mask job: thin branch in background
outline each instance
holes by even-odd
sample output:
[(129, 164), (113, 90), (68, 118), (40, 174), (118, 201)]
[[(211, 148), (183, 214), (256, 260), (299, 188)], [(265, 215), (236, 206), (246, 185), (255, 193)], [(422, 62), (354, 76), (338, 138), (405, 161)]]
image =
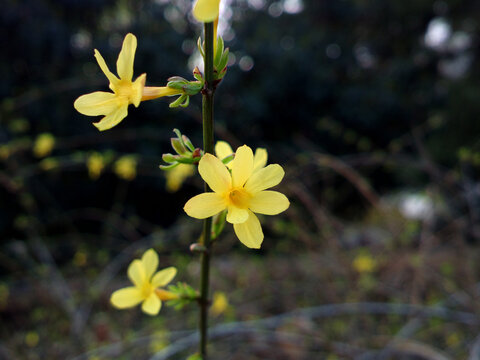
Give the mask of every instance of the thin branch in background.
[(374, 191), (366, 179), (360, 175), (357, 171), (338, 158), (325, 154), (315, 153), (313, 155), (316, 160), (316, 165), (324, 167), (329, 167), (350, 182), (369, 203), (375, 208), (380, 208), (380, 202), (379, 197)]
[[(256, 320), (240, 322), (234, 322), (215, 326), (210, 329), (209, 340), (213, 340), (236, 334), (258, 328), (276, 328), (288, 321), (295, 318), (303, 318), (312, 319), (325, 318), (348, 315), (390, 315), (415, 316), (429, 318), (440, 318), (445, 320), (464, 324), (472, 326), (478, 326), (480, 320), (475, 314), (451, 310), (443, 307), (433, 306), (425, 306), (408, 304), (368, 303), (355, 303), (333, 304), (323, 305), (316, 307), (300, 309), (260, 320)], [(150, 360), (165, 360), (197, 344), (200, 336), (196, 333), (192, 334), (177, 341), (151, 357)]]
[(387, 359), (396, 354), (401, 355), (417, 356), (426, 360), (453, 360), (444, 353), (426, 344), (410, 340), (398, 340), (392, 344), (388, 351), (384, 351), (372, 350), (355, 357), (354, 360), (372, 360)]

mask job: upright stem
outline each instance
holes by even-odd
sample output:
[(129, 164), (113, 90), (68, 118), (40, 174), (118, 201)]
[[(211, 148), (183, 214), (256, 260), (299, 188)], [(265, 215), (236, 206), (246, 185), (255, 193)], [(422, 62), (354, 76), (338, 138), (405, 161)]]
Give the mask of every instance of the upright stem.
[[(213, 98), (214, 94), (213, 77), (213, 62), (214, 50), (213, 46), (214, 42), (214, 24), (213, 22), (204, 24), (205, 40), (205, 61), (204, 65), (205, 81), (205, 85), (202, 94), (203, 142), (204, 152), (213, 154), (214, 150), (214, 133), (213, 110)], [(202, 243), (207, 250), (201, 254), (200, 315), (199, 323), (200, 339), (199, 350), (203, 360), (207, 360), (208, 324), (209, 289), (210, 251), (210, 246), (212, 222), (212, 218), (208, 218), (204, 220)], [(205, 182), (205, 192), (211, 191)]]

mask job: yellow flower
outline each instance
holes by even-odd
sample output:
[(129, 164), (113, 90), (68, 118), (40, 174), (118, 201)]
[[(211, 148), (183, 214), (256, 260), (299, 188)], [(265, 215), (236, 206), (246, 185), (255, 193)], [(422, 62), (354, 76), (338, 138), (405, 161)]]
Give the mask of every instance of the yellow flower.
[(55, 145), (55, 139), (53, 135), (49, 133), (45, 133), (38, 135), (38, 136), (35, 141), (33, 148), (33, 152), (36, 157), (39, 158), (45, 157), (51, 153)]
[[(262, 168), (267, 164), (268, 154), (265, 148), (258, 148), (255, 150), (254, 161), (254, 166), (253, 170), (254, 172)], [(223, 141), (217, 141), (215, 148), (215, 153), (217, 157), (221, 160), (233, 154), (233, 151), (231, 147), (227, 142)], [(231, 170), (232, 161), (225, 165)]]
[(193, 9), (193, 14), (196, 19), (201, 22), (212, 22), (217, 19), (219, 14), (219, 10), (220, 0), (198, 0), (195, 5)]
[(121, 157), (115, 162), (114, 167), (114, 171), (117, 175), (119, 177), (129, 181), (133, 180), (136, 176), (136, 171), (137, 161), (133, 155), (126, 155)]
[(360, 254), (355, 257), (355, 258), (353, 262), (353, 266), (357, 272), (362, 273), (369, 273), (374, 271), (376, 267), (376, 262), (374, 258), (373, 258), (368, 254)]
[(8, 158), (10, 156), (11, 150), (9, 146), (10, 145), (0, 145), (0, 160), (4, 160)]
[(95, 152), (88, 156), (86, 164), (88, 171), (89, 177), (93, 180), (95, 180), (99, 178), (105, 166), (104, 159), (104, 158), (101, 153)]
[(166, 187), (167, 191), (172, 192), (176, 192), (181, 186), (185, 180), (185, 179), (194, 174), (194, 166), (187, 164), (179, 164), (174, 168), (166, 172)]
[(28, 347), (34, 347), (38, 345), (40, 339), (38, 333), (34, 331), (29, 331), (25, 336), (25, 342)]
[(150, 315), (156, 315), (160, 310), (162, 304), (162, 300), (169, 300), (178, 298), (177, 295), (160, 288), (166, 286), (175, 276), (178, 270), (174, 267), (169, 267), (156, 272), (159, 262), (157, 253), (153, 249), (149, 249), (143, 255), (141, 259), (137, 259), (132, 262), (129, 267), (127, 273), (134, 286), (123, 288), (114, 292), (111, 296), (110, 300), (114, 307), (121, 309), (130, 308), (142, 303), (142, 311)]
[(260, 169), (254, 172), (254, 157), (251, 148), (245, 145), (237, 149), (235, 158), (232, 162), (230, 173), (226, 166), (216, 157), (207, 153), (200, 160), (198, 169), (201, 176), (213, 191), (201, 194), (194, 197), (187, 202), (184, 209), (189, 216), (200, 219), (208, 218), (226, 209), (228, 210), (226, 220), (233, 224), (236, 235), (243, 244), (250, 248), (260, 248), (264, 236), (258, 218), (254, 213), (269, 215), (275, 215), (286, 210), (289, 206), (289, 202), (285, 195), (275, 191), (265, 191), (281, 182), (285, 172), (280, 165), (274, 164)]
[(77, 111), (88, 116), (92, 116), (105, 115), (100, 121), (93, 124), (101, 131), (106, 130), (115, 126), (123, 120), (128, 114), (128, 107), (131, 103), (137, 108), (141, 101), (153, 99), (160, 97), (181, 94), (182, 90), (177, 90), (166, 87), (145, 87), (146, 74), (140, 75), (136, 80), (132, 82), (133, 74), (133, 66), (137, 43), (137, 39), (133, 34), (129, 33), (125, 38), (117, 62), (117, 69), (118, 77), (111, 73), (103, 58), (96, 48), (94, 51), (94, 55), (101, 69), (109, 81), (109, 86), (113, 93), (99, 91), (81, 96), (75, 100), (74, 106)]
[(214, 316), (218, 316), (225, 312), (229, 307), (230, 306), (226, 295), (222, 292), (215, 292), (213, 296), (213, 300), (211, 308), (212, 313)]

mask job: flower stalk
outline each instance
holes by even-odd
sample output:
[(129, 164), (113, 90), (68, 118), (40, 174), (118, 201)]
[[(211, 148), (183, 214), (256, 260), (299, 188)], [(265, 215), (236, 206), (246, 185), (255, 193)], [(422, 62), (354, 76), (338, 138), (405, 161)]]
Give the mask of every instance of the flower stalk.
[[(205, 83), (202, 92), (202, 106), (203, 146), (205, 153), (214, 154), (214, 127), (213, 114), (214, 84), (214, 72), (213, 68), (214, 52), (214, 22), (209, 22), (204, 24), (204, 50), (205, 54), (204, 59), (204, 63)], [(211, 217), (204, 220), (203, 233), (201, 243), (207, 250), (201, 253), (201, 272), (200, 295), (199, 303), (200, 305), (200, 312), (199, 327), (200, 335), (199, 352), (203, 360), (207, 360), (208, 324), (209, 290), (210, 256), (212, 220)], [(205, 184), (205, 192), (211, 191), (206, 182)]]

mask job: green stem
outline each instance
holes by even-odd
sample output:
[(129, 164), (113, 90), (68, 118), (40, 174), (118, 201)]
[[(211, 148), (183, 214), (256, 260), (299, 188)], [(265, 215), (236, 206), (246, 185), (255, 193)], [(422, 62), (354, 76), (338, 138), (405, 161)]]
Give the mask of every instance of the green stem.
[[(213, 54), (214, 56), (213, 42), (214, 24), (213, 22), (204, 24), (205, 40), (205, 60), (204, 64), (205, 84), (202, 94), (203, 142), (204, 152), (213, 154), (214, 150), (214, 137), (213, 104), (214, 91), (213, 80)], [(208, 324), (209, 290), (210, 251), (210, 246), (212, 222), (212, 218), (208, 218), (204, 220), (202, 241), (201, 242), (207, 250), (201, 254), (201, 261), (200, 308), (200, 315), (199, 324), (200, 338), (199, 351), (203, 360), (207, 360)], [(205, 192), (211, 191), (205, 182)]]

